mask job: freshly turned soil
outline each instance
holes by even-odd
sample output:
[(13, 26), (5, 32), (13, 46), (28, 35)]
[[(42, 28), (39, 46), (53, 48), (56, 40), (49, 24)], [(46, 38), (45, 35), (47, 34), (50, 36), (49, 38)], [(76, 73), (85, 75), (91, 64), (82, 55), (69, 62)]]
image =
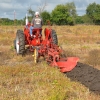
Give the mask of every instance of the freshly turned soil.
[(98, 93), (100, 94), (100, 70), (97, 69), (92, 67), (93, 66), (86, 65), (88, 64), (78, 63), (77, 65), (72, 71), (65, 73), (67, 76), (68, 77), (73, 81), (77, 81), (89, 88), (89, 90), (93, 92)]

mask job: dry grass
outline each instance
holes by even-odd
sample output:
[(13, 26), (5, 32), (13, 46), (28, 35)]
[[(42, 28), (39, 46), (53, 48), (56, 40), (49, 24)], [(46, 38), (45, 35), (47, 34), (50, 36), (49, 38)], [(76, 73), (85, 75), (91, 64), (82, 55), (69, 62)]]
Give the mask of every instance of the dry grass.
[[(100, 57), (97, 53), (96, 51), (98, 51), (99, 54), (100, 48), (100, 26), (64, 26), (60, 27), (54, 27), (54, 29), (56, 29), (57, 34), (58, 32), (59, 45), (63, 47), (63, 48), (66, 52), (67, 55), (70, 56), (68, 55), (74, 56), (72, 55), (77, 56), (79, 57), (81, 62), (84, 63), (85, 63), (95, 66), (93, 67), (98, 66), (100, 66), (99, 60), (97, 60), (95, 59), (98, 59), (100, 58)], [(93, 57), (90, 57), (91, 53), (92, 52), (94, 51), (94, 53), (92, 53), (92, 55)], [(95, 56), (97, 57), (94, 58), (94, 56)], [(94, 62), (96, 60), (96, 61), (94, 64)]]
[[(20, 56), (17, 56), (14, 50), (13, 45), (13, 41), (15, 37), (16, 31), (18, 29), (23, 29), (23, 27), (17, 26), (0, 26), (0, 100), (99, 100), (100, 96), (90, 92), (89, 89), (84, 86), (78, 82), (73, 82), (62, 73), (59, 72), (59, 69), (48, 66), (45, 61), (41, 61), (40, 63), (36, 65), (33, 63), (33, 59), (31, 55), (29, 54), (24, 57)], [(100, 69), (100, 43), (99, 45), (100, 39), (100, 26), (52, 26), (52, 28), (56, 30), (58, 36), (59, 44), (64, 50), (67, 56), (77, 56), (80, 58), (80, 62), (85, 63), (92, 65), (97, 68)]]

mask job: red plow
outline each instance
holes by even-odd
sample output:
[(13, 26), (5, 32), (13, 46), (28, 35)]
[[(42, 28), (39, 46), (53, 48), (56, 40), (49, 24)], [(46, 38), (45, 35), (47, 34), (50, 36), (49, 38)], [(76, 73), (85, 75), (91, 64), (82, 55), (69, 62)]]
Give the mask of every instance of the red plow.
[(24, 29), (24, 31), (20, 30), (18, 30), (16, 34), (16, 38), (14, 44), (14, 46), (16, 50), (17, 54), (23, 54), (21, 55), (25, 54), (25, 50), (28, 49), (29, 49), (30, 52), (33, 52), (34, 62), (34, 63), (38, 63), (38, 62), (40, 58), (40, 57), (44, 57), (44, 58), (50, 66), (58, 67), (59, 68), (61, 72), (66, 72), (70, 71), (76, 66), (78, 61), (79, 61), (79, 58), (77, 57), (68, 57), (63, 58), (61, 55), (63, 51), (58, 45), (58, 41), (56, 32), (53, 29), (49, 28), (45, 28), (44, 33), (44, 40), (43, 37), (40, 33), (42, 29), (33, 29), (33, 36), (31, 37), (29, 33), (30, 24), (27, 24)]

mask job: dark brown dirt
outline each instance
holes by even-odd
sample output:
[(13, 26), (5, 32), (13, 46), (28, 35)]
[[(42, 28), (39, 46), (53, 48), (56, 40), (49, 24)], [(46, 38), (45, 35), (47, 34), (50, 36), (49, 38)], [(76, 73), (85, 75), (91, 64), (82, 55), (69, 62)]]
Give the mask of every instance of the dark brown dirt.
[(92, 67), (92, 66), (87, 65), (82, 63), (78, 63), (76, 67), (70, 72), (65, 73), (67, 76), (68, 77), (73, 81), (77, 81), (81, 83), (87, 87), (88, 87), (90, 91), (96, 93), (100, 94), (100, 70), (97, 69)]

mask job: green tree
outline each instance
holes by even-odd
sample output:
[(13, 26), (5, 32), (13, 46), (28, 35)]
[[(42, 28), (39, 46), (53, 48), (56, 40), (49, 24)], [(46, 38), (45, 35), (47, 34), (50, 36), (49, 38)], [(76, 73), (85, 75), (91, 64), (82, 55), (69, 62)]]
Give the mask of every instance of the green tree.
[(53, 10), (51, 16), (52, 14), (52, 20), (55, 24), (62, 25), (68, 25), (66, 24), (70, 25), (74, 25), (75, 23), (75, 19), (77, 15), (76, 10), (76, 8), (74, 2), (70, 2), (72, 3), (67, 3), (64, 5), (57, 5), (55, 9)]
[(93, 24), (93, 22), (86, 14), (81, 17), (83, 18), (81, 18), (84, 24)]
[(43, 20), (44, 25), (46, 25), (48, 20), (49, 22), (50, 20), (50, 13), (46, 11), (45, 11), (41, 13), (41, 16)]
[(93, 24), (93, 21), (86, 15), (82, 15), (84, 16), (77, 16), (75, 19), (75, 23), (78, 24)]
[(71, 3), (66, 3), (65, 5), (67, 8), (70, 16), (73, 18), (75, 24), (75, 19), (77, 16), (76, 10), (76, 6), (75, 6), (74, 2), (69, 2)]
[(25, 25), (25, 21), (16, 19), (14, 20), (13, 20), (6, 18), (0, 18), (0, 25)]
[(77, 16), (75, 20), (75, 23), (78, 24), (83, 24), (84, 23), (82, 19), (82, 16)]
[(33, 17), (35, 13), (31, 8), (31, 6), (28, 10), (28, 13)]
[[(34, 17), (35, 11), (32, 10), (31, 7), (27, 10), (29, 15), (28, 18), (28, 19), (30, 23), (33, 17)], [(26, 18), (25, 16), (24, 21)]]
[(66, 5), (60, 4), (62, 5), (57, 5), (54, 10), (53, 10), (51, 14), (52, 18), (51, 18), (53, 23), (59, 25), (67, 25), (68, 24), (73, 25), (74, 23), (73, 18), (72, 20), (72, 15), (71, 17), (68, 11), (68, 7)]
[(76, 11), (76, 7), (74, 3), (75, 2), (69, 2), (71, 3), (66, 3), (65, 6), (67, 6), (69, 14), (74, 17), (78, 16), (77, 15)]
[(100, 4), (96, 4), (95, 2), (93, 3), (88, 5), (87, 10), (86, 8), (86, 13), (92, 21), (96, 24), (100, 24)]

